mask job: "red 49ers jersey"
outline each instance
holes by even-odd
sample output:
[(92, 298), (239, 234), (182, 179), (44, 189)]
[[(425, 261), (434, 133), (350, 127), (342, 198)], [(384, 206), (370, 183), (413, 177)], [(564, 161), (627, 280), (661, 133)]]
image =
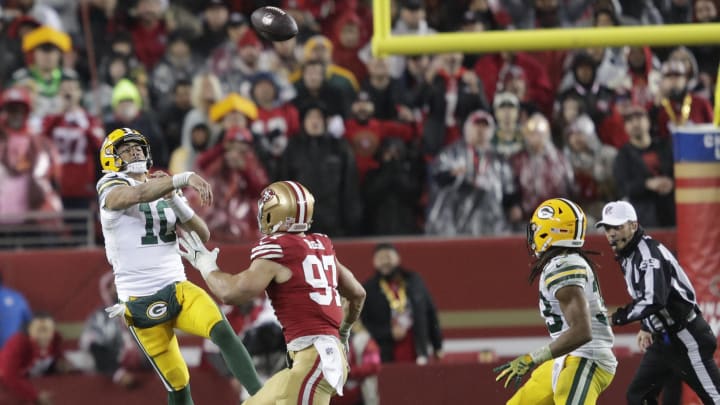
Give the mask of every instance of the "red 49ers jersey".
[(332, 335), (338, 337), (338, 331), (343, 315), (340, 296), (337, 287), (338, 277), (334, 249), (331, 241), (326, 235), (315, 233), (303, 235), (289, 233), (280, 233), (275, 235), (263, 237), (251, 252), (251, 260), (264, 259), (275, 261), (291, 270), (292, 276), (287, 282), (280, 284), (273, 282), (268, 286), (267, 291), (276, 315), (284, 330), (284, 335), (287, 343), (299, 337), (313, 335)]

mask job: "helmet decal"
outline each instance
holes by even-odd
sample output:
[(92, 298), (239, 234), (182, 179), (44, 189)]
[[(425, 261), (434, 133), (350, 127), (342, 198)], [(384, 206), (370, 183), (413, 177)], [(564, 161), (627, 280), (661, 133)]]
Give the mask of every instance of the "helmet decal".
[(286, 181), (286, 184), (290, 185), (290, 186), (294, 193), (297, 204), (297, 209), (296, 214), (294, 219), (296, 223), (305, 223), (306, 221), (307, 202), (305, 196), (305, 194), (301, 187), (295, 182), (291, 181)]
[(555, 211), (553, 207), (546, 205), (545, 206), (541, 206), (538, 210), (538, 215), (537, 213), (538, 218), (544, 219), (548, 219), (552, 217), (555, 213)]

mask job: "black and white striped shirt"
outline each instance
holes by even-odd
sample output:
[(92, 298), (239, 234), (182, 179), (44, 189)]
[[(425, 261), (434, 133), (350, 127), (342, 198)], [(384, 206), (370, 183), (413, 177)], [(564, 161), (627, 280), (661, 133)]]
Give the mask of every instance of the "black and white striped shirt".
[(642, 320), (642, 329), (655, 333), (676, 331), (683, 328), (688, 321), (694, 318), (699, 311), (694, 289), (687, 275), (674, 256), (666, 247), (639, 230), (628, 245), (618, 256), (629, 292), (633, 300), (625, 309), (616, 323), (621, 325), (638, 320)]

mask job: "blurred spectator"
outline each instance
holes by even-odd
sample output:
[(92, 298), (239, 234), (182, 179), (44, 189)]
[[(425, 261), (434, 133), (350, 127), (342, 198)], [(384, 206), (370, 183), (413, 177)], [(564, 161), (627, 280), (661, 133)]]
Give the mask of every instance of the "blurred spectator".
[(580, 52), (586, 52), (591, 57), (595, 64), (596, 68), (595, 82), (614, 91), (623, 85), (627, 72), (627, 64), (625, 52), (623, 48), (596, 47), (592, 47)]
[[(525, 122), (529, 116), (539, 111), (539, 107), (534, 100), (530, 98), (528, 77), (522, 67), (511, 65), (505, 65), (504, 69), (499, 73), (496, 92), (507, 92), (515, 95), (518, 99), (520, 103), (520, 108), (519, 117), (520, 122)], [(542, 107), (546, 108), (547, 106)]]
[(589, 117), (585, 115), (581, 115), (572, 122), (565, 132), (566, 141), (563, 152), (574, 172), (575, 187), (577, 192), (574, 200), (582, 207), (587, 216), (589, 226), (594, 226), (594, 222), (602, 217), (602, 209), (605, 203), (615, 199), (614, 189), (613, 166), (617, 151), (614, 147), (602, 144), (596, 134), (594, 125)]
[[(219, 242), (230, 242), (234, 243), (257, 239), (259, 235), (257, 224), (257, 197), (265, 186), (269, 184), (268, 178), (265, 170), (257, 158), (252, 146), (253, 138), (248, 129), (240, 127), (233, 127), (225, 131), (221, 147), (221, 156), (212, 160), (201, 170), (202, 176), (211, 184), (215, 202), (213, 206), (200, 206), (199, 201), (193, 198), (194, 193), (189, 195), (195, 209), (205, 220), (214, 239)], [(214, 149), (204, 153), (215, 154)]]
[(259, 60), (262, 49), (262, 45), (254, 30), (246, 30), (237, 42), (237, 52), (231, 55), (227, 66), (218, 66), (217, 74), (226, 93), (235, 92), (249, 97), (250, 83), (252, 76), (260, 72), (259, 65)]
[(581, 51), (574, 56), (570, 72), (569, 71), (570, 79), (560, 90), (559, 100), (562, 101), (571, 94), (579, 96), (583, 103), (583, 109), (593, 121), (596, 127), (600, 127), (603, 121), (610, 113), (614, 95), (614, 91), (599, 81), (598, 74), (598, 62), (587, 52)]
[(95, 188), (96, 178), (98, 171), (96, 163), (98, 154), (105, 135), (102, 125), (99, 119), (91, 115), (80, 106), (82, 91), (79, 78), (75, 75), (65, 73), (61, 79), (59, 87), (59, 96), (61, 100), (61, 110), (59, 114), (47, 116), (44, 121), (42, 133), (50, 139), (57, 149), (62, 170), (62, 176), (60, 180), (60, 193), (64, 209), (89, 209), (97, 194)]
[(414, 119), (413, 115), (407, 105), (406, 95), (403, 94), (399, 80), (391, 77), (389, 71), (388, 58), (373, 57), (367, 63), (368, 76), (361, 84), (361, 90), (368, 93), (375, 108), (372, 117), (382, 120), (401, 119), (405, 121), (410, 121)]
[(13, 18), (31, 17), (43, 25), (50, 27), (55, 30), (60, 31), (64, 30), (62, 22), (57, 12), (50, 6), (43, 4), (37, 4), (35, 0), (17, 0), (13, 2), (5, 2), (8, 4), (3, 4), (4, 13)]
[(513, 27), (517, 29), (551, 28), (572, 26), (584, 15), (589, 7), (593, 2), (589, 0), (576, 1), (562, 0), (506, 0), (502, 2), (502, 6), (509, 14), (511, 18)]
[(430, 67), (431, 58), (427, 55), (413, 55), (407, 57), (406, 67), (399, 79), (397, 79), (398, 87), (397, 91), (391, 88), (388, 90), (394, 94), (400, 104), (396, 109), (397, 118), (406, 121), (414, 120), (419, 122), (422, 118), (431, 89), (430, 85), (427, 83), (426, 76)]
[(104, 127), (108, 133), (118, 128), (129, 127), (133, 128), (147, 137), (151, 147), (154, 168), (167, 168), (169, 159), (169, 153), (165, 139), (156, 120), (151, 113), (142, 110), (143, 105), (140, 93), (136, 85), (128, 79), (121, 79), (117, 84), (113, 90), (112, 103), (114, 115), (112, 120), (105, 123)]
[[(492, 12), (488, 6), (488, 2), (483, 0), (483, 1), (474, 2), (482, 4), (487, 7), (485, 11), (478, 11), (469, 9), (463, 12), (462, 13), (462, 17), (459, 23), (459, 31), (468, 33), (479, 32), (495, 29), (496, 23)], [(473, 69), (477, 62), (481, 56), (480, 54), (474, 54), (464, 53), (463, 66), (467, 69)], [(482, 77), (484, 82), (491, 83), (486, 78)], [(476, 72), (479, 77), (481, 72)]]
[(36, 312), (25, 331), (18, 332), (9, 339), (0, 351), (0, 386), (11, 398), (20, 402), (27, 401), (43, 405), (48, 405), (52, 403), (51, 393), (44, 390), (39, 391), (31, 384), (31, 378), (57, 373), (64, 373), (69, 371), (73, 368), (66, 360), (61, 346), (62, 338), (56, 330), (56, 326), (52, 316), (47, 313)]
[(326, 67), (322, 62), (315, 60), (311, 60), (303, 63), (302, 74), (302, 80), (295, 83), (297, 94), (293, 101), (293, 103), (298, 110), (304, 110), (306, 105), (321, 103), (325, 104), (326, 113), (329, 119), (327, 131), (336, 137), (341, 136), (344, 132), (343, 119), (350, 115), (351, 103), (354, 98), (350, 98), (335, 85), (327, 80), (326, 71)]
[(12, 80), (15, 84), (21, 84), (26, 85), (33, 89), (36, 94), (32, 115), (41, 122), (45, 115), (59, 112), (61, 100), (57, 97), (63, 72), (61, 59), (63, 52), (70, 52), (72, 47), (70, 37), (64, 33), (53, 29), (47, 26), (43, 26), (33, 30), (23, 37), (22, 44), (22, 49), (28, 61), (28, 65), (24, 68), (20, 69), (13, 73)]
[(332, 54), (332, 61), (339, 66), (350, 71), (357, 81), (363, 81), (367, 75), (367, 71), (365, 65), (361, 60), (359, 56), (359, 49), (366, 44), (363, 41), (363, 26), (359, 16), (352, 10), (341, 15), (334, 24), (335, 30), (330, 38), (334, 46)]
[(168, 105), (158, 110), (158, 123), (165, 138), (169, 151), (173, 151), (180, 146), (182, 137), (182, 128), (185, 118), (192, 108), (191, 89), (191, 82), (186, 79), (180, 79), (174, 83), (172, 98)]
[(361, 314), (361, 320), (380, 347), (382, 363), (399, 362), (412, 362), (421, 365), (427, 364), (432, 345), (432, 355), (437, 359), (443, 358), (443, 339), (435, 306), (422, 278), (419, 274), (401, 267), (401, 259), (396, 247), (388, 243), (382, 243), (375, 246), (373, 260), (375, 274), (363, 284), (367, 294), (366, 302)]
[(424, 182), (424, 169), (420, 157), (408, 150), (408, 146), (402, 139), (394, 137), (387, 137), (382, 140), (376, 153), (377, 167), (369, 170), (366, 175), (362, 190), (364, 195), (366, 226), (365, 234), (374, 235), (407, 235), (419, 233), (419, 221), (421, 208), (418, 202), (420, 200)]
[(163, 16), (168, 4), (162, 0), (138, 0), (134, 10), (136, 18), (130, 29), (133, 41), (135, 54), (140, 62), (144, 65), (147, 70), (152, 70), (162, 57), (165, 52), (168, 31)]
[(406, 142), (412, 141), (415, 136), (414, 128), (410, 125), (388, 120), (380, 120), (373, 118), (375, 107), (367, 92), (360, 91), (352, 105), (352, 118), (345, 122), (345, 137), (351, 145), (357, 165), (359, 181), (361, 185), (368, 170), (378, 167), (380, 163), (376, 160), (378, 148), (383, 139), (389, 137), (397, 137)]
[(654, 4), (656, 5), (662, 16), (663, 22), (666, 24), (688, 23), (692, 21), (692, 1), (688, 0), (654, 0)]
[(297, 36), (288, 40), (282, 41), (272, 42), (272, 47), (262, 52), (259, 61), (259, 70), (272, 72), (278, 85), (281, 89), (280, 98), (285, 101), (293, 99), (295, 95), (295, 90), (293, 85), (290, 80), (291, 73), (301, 70), (301, 61), (299, 57), (300, 53), (297, 48)]
[(521, 203), (524, 219), (529, 218), (536, 206), (546, 199), (560, 197), (571, 197), (573, 193), (573, 174), (571, 166), (564, 157), (556, 148), (551, 140), (550, 127), (546, 118), (540, 114), (535, 114), (528, 119), (522, 129), (525, 149), (512, 157), (511, 163), (520, 188)]
[(617, 12), (621, 17), (628, 20), (626, 25), (646, 25), (663, 24), (663, 18), (656, 6), (654, 0), (644, 0), (640, 1), (634, 0), (619, 0), (612, 3), (621, 5)]
[[(398, 0), (399, 16), (392, 29), (392, 35), (433, 35), (436, 31), (427, 24), (423, 0)], [(400, 77), (405, 69), (406, 58), (403, 56), (391, 56), (389, 59), (391, 76), (396, 78)], [(369, 43), (364, 51), (369, 53)]]
[(239, 13), (231, 13), (227, 22), (227, 36), (224, 42), (215, 47), (215, 48), (209, 56), (208, 65), (209, 70), (215, 74), (221, 76), (230, 69), (237, 54), (239, 41), (244, 37), (246, 32), (250, 29), (248, 22), (244, 15)]
[(328, 133), (328, 112), (323, 104), (310, 104), (301, 109), (300, 115), (302, 126), (300, 134), (289, 139), (288, 145), (281, 160), (280, 179), (299, 181), (309, 189), (316, 198), (316, 210), (314, 214), (312, 227), (313, 231), (328, 234), (337, 237), (356, 235), (360, 228), (362, 217), (361, 197), (355, 160), (350, 146), (345, 139), (334, 137)]
[(134, 54), (134, 49), (131, 35), (126, 32), (119, 32), (112, 39), (109, 46), (111, 47), (101, 61), (98, 68), (98, 85), (94, 88), (88, 89), (85, 96), (84, 103), (90, 113), (101, 118), (105, 121), (112, 119), (113, 111), (111, 100), (114, 87), (123, 78), (132, 80), (142, 72), (144, 72), (144, 68), (137, 59)]
[(297, 109), (294, 105), (284, 102), (280, 99), (280, 88), (276, 83), (272, 74), (266, 73), (258, 73), (251, 80), (252, 87), (250, 91), (252, 99), (258, 105), (258, 117), (251, 125), (252, 133), (256, 136), (258, 153), (271, 179), (277, 179), (279, 162), (286, 148), (289, 137), (297, 135), (300, 130), (299, 118)]
[(211, 130), (209, 126), (203, 123), (198, 123), (191, 131), (189, 146), (180, 146), (175, 149), (171, 155), (169, 166), (169, 173), (176, 174), (191, 170), (195, 167), (198, 156), (209, 148), (209, 144), (211, 137)]
[(460, 138), (461, 129), (467, 116), (473, 111), (480, 109), (489, 111), (489, 105), (485, 97), (483, 83), (473, 71), (464, 69), (461, 64), (463, 55), (460, 53), (436, 54), (429, 69), (426, 73), (426, 80), (431, 86), (428, 102), (428, 110), (423, 130), (423, 136), (424, 152), (430, 156), (434, 156), (444, 146)]
[(436, 156), (431, 171), (431, 188), (434, 194), (429, 207), (425, 230), (426, 234), (445, 236), (470, 235), (475, 236), (503, 234), (509, 230), (509, 222), (519, 222), (522, 218), (512, 171), (508, 163), (493, 147), (492, 140), (495, 130), (495, 123), (490, 114), (480, 110), (471, 114), (464, 124), (463, 138), (446, 147)]
[(230, 93), (224, 98), (213, 104), (209, 111), (209, 119), (211, 123), (216, 124), (219, 132), (218, 137), (218, 142), (212, 146), (208, 145), (208, 151), (197, 157), (196, 163), (196, 167), (202, 170), (206, 169), (210, 165), (216, 164), (225, 151), (225, 146), (222, 141), (224, 137), (231, 129), (239, 134), (244, 136), (245, 132), (237, 132), (236, 129), (250, 129), (251, 124), (258, 116), (258, 112), (257, 107), (254, 102), (236, 93)]
[[(659, 63), (648, 46), (641, 47), (626, 47), (627, 71), (625, 75), (625, 83), (621, 86), (629, 90), (631, 102), (641, 105), (650, 105), (656, 102), (658, 96), (661, 77), (659, 69)], [(618, 93), (622, 89), (618, 89)]]
[[(488, 85), (484, 89), (487, 100), (493, 100), (496, 92), (510, 91), (521, 97), (520, 101), (532, 103), (545, 114), (551, 114), (553, 101), (554, 90), (551, 86), (548, 74), (544, 67), (538, 63), (536, 59), (523, 52), (501, 52), (499, 53), (482, 56), (472, 68), (481, 80)], [(525, 80), (525, 91), (519, 94), (506, 86), (507, 82), (516, 76), (522, 76)]]
[(218, 139), (220, 130), (219, 126), (211, 121), (209, 117), (210, 108), (223, 97), (220, 81), (217, 76), (211, 73), (201, 73), (193, 78), (191, 92), (191, 103), (193, 108), (188, 112), (183, 121), (181, 140), (181, 146), (187, 148), (191, 148), (191, 131), (199, 124), (203, 124), (208, 125), (211, 131), (208, 143), (208, 147), (215, 145)]
[(151, 94), (152, 105), (159, 109), (166, 107), (172, 101), (171, 94), (177, 81), (182, 80), (189, 80), (199, 72), (203, 62), (195, 56), (190, 46), (189, 38), (185, 32), (174, 32), (169, 35), (164, 56), (156, 66), (152, 72), (150, 80), (151, 86), (150, 90)]
[[(351, 100), (355, 98), (355, 93), (359, 88), (359, 84), (353, 72), (346, 68), (333, 63), (333, 46), (331, 41), (326, 37), (318, 35), (310, 38), (303, 46), (303, 62), (320, 61), (324, 66), (327, 82), (338, 88), (346, 99)], [(297, 83), (301, 78), (302, 71), (296, 71), (289, 77), (292, 82)]]
[(651, 136), (649, 119), (646, 110), (639, 106), (634, 106), (626, 111), (624, 119), (626, 131), (629, 135), (630, 141), (619, 150), (614, 164), (613, 171), (619, 197), (628, 201), (635, 207), (640, 222), (648, 228), (657, 227), (667, 227), (675, 225), (675, 212), (672, 149), (668, 138), (655, 138)]
[(227, 26), (229, 21), (229, 11), (227, 3), (223, 0), (210, 0), (205, 3), (205, 8), (202, 17), (202, 32), (200, 36), (195, 39), (193, 48), (197, 50), (203, 58), (207, 58), (210, 54), (228, 38)]
[[(57, 193), (56, 188), (60, 181), (61, 170), (57, 150), (47, 138), (39, 136), (29, 128), (29, 118), (31, 111), (29, 93), (23, 88), (11, 88), (0, 94), (0, 193), (3, 197), (0, 201), (0, 224), (19, 224), (30, 221), (25, 218), (28, 213), (35, 210), (50, 213), (61, 213), (62, 203)], [(54, 219), (46, 222), (47, 227), (55, 227), (60, 223)]]
[[(697, 58), (699, 74), (709, 76), (713, 81), (720, 63), (720, 47), (716, 45), (698, 45), (690, 47), (691, 52)], [(720, 22), (717, 9), (718, 5), (712, 0), (696, 0), (693, 5), (694, 9), (694, 21), (697, 23), (715, 23)], [(712, 85), (708, 87), (712, 90)]]
[(654, 123), (657, 127), (657, 135), (665, 139), (669, 139), (673, 126), (680, 126), (692, 123), (698, 124), (703, 123), (711, 123), (713, 119), (713, 110), (707, 99), (692, 94), (688, 89), (687, 68), (681, 61), (671, 60), (664, 63), (661, 70), (662, 78), (660, 92), (661, 96), (660, 103), (654, 110)]
[(690, 49), (684, 46), (680, 46), (673, 49), (668, 58), (668, 62), (673, 61), (679, 61), (684, 64), (687, 78), (687, 89), (694, 95), (710, 100), (714, 81), (716, 75), (713, 73), (712, 77), (700, 71), (697, 59)]
[(2, 313), (2, 317), (0, 317), (0, 349), (2, 349), (10, 337), (19, 332), (25, 329), (26, 325), (30, 322), (32, 314), (29, 304), (21, 292), (15, 290), (8, 287), (4, 284), (3, 275), (0, 271), (0, 313)]
[[(95, 58), (94, 63), (99, 63), (102, 59), (112, 48), (112, 42), (115, 36), (120, 34), (125, 35), (132, 40), (128, 32), (120, 30), (120, 26), (124, 23), (120, 11), (117, 6), (117, 0), (90, 0), (88, 1), (83, 1), (80, 7), (77, 7), (77, 2), (72, 2), (76, 7), (75, 21), (78, 26), (82, 19), (83, 7), (87, 7), (89, 30), (93, 45)], [(85, 32), (77, 32), (83, 43), (84, 43)], [(87, 50), (83, 50), (87, 53), (82, 56), (88, 57)]]
[[(332, 396), (330, 405), (379, 405), (378, 380), (377, 376), (381, 368), (380, 347), (359, 320), (353, 324), (349, 340), (348, 363), (350, 367), (347, 380), (343, 388), (343, 396)], [(342, 306), (347, 306), (345, 299)]]
[(506, 91), (501, 93), (496, 93), (493, 102), (493, 107), (496, 123), (496, 131), (492, 141), (493, 146), (497, 153), (508, 159), (513, 155), (523, 149), (523, 140), (519, 122), (520, 106), (519, 99), (512, 93)]
[(94, 365), (94, 370), (108, 377), (115, 383), (124, 388), (132, 388), (139, 383), (136, 373), (142, 370), (149, 370), (151, 366), (148, 360), (140, 350), (120, 318), (108, 318), (105, 308), (113, 305), (118, 302), (117, 294), (114, 283), (113, 273), (108, 272), (102, 275), (99, 282), (99, 291), (102, 302), (102, 306), (93, 311), (87, 319), (79, 339), (78, 347), (92, 356)]
[(10, 80), (12, 73), (24, 66), (25, 62), (21, 45), (23, 37), (29, 32), (39, 27), (39, 22), (30, 17), (18, 17), (12, 20), (3, 18), (0, 18), (0, 47), (3, 51), (0, 54), (0, 84)]

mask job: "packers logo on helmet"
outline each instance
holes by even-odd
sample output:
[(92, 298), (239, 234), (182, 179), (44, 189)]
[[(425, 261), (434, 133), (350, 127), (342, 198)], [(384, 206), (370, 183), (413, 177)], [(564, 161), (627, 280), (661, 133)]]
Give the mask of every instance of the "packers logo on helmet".
[(118, 151), (119, 146), (127, 142), (136, 142), (142, 147), (146, 162), (145, 169), (148, 170), (152, 167), (152, 160), (149, 142), (146, 137), (136, 130), (129, 128), (120, 128), (111, 132), (106, 138), (101, 147), (99, 155), (100, 158), (101, 170), (106, 173), (111, 172), (118, 172), (125, 171), (129, 162), (126, 162), (119, 156)]
[(538, 257), (552, 246), (573, 247), (583, 247), (585, 238), (586, 224), (585, 214), (579, 206), (570, 200), (562, 198), (554, 198), (542, 202), (535, 211), (527, 228), (527, 242), (529, 250)]
[(281, 181), (270, 184), (262, 191), (258, 203), (258, 222), (259, 230), (264, 234), (269, 235), (279, 231), (292, 232), (304, 232), (309, 230), (312, 220), (315, 199), (308, 189), (298, 182), (290, 181)]

